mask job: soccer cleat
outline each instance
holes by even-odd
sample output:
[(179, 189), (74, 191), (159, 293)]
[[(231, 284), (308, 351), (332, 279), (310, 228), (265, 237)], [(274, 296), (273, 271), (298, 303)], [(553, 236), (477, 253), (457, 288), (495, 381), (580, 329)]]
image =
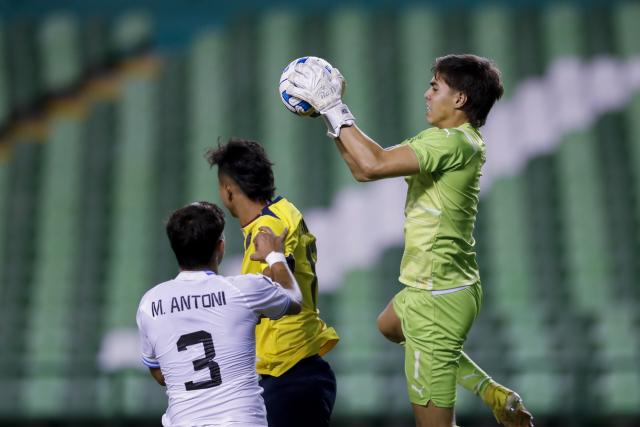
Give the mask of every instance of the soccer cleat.
[(525, 407), (521, 398), (517, 393), (495, 382), (491, 382), (485, 389), (482, 394), (482, 399), (491, 409), (498, 423), (506, 427), (533, 427), (533, 416)]

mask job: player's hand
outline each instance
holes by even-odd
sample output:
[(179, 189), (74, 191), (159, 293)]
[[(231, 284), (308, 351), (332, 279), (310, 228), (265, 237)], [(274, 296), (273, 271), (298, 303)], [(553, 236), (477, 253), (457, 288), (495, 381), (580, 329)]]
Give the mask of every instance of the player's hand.
[(273, 279), (273, 275), (270, 267), (268, 265), (262, 272), (263, 275), (268, 277), (272, 279)]
[(289, 94), (308, 102), (321, 114), (331, 108), (342, 103), (342, 95), (346, 86), (345, 80), (337, 68), (332, 68), (330, 70), (318, 63), (310, 60), (304, 63), (299, 63), (294, 66), (294, 72), (289, 79), (290, 86), (286, 89)]
[(281, 235), (276, 236), (271, 228), (266, 226), (260, 226), (258, 233), (254, 238), (253, 241), (255, 248), (255, 252), (250, 255), (251, 260), (264, 262), (267, 255), (272, 252), (278, 252), (283, 253), (284, 247), (284, 241), (287, 235), (288, 231), (286, 228)]
[(345, 80), (337, 68), (329, 69), (313, 61), (295, 64), (293, 75), (289, 79), (289, 84), (286, 90), (291, 95), (308, 102), (321, 114), (327, 126), (327, 136), (338, 139), (342, 126), (354, 126), (355, 118), (341, 99), (346, 87)]

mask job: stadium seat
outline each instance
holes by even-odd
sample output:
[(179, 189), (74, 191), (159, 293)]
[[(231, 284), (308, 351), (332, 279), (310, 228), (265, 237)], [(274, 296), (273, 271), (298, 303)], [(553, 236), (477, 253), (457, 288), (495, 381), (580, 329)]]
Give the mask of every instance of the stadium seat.
[[(5, 259), (9, 245), (9, 243), (6, 238), (9, 225), (7, 221), (8, 216), (9, 186), (9, 167), (10, 147), (6, 146), (0, 146), (0, 262), (5, 264)], [(4, 294), (4, 290), (6, 282), (6, 278), (4, 274), (4, 268), (0, 272), (0, 294)]]
[[(350, 108), (358, 118), (358, 125), (364, 129), (372, 135), (376, 135), (379, 131), (376, 112), (377, 101), (373, 98), (376, 91), (369, 87), (373, 82), (371, 78), (371, 60), (368, 47), (368, 40), (374, 30), (366, 15), (355, 10), (346, 10), (338, 12), (328, 21), (327, 38), (327, 54), (335, 64), (340, 64), (339, 69), (347, 80), (359, 81), (358, 85), (349, 88), (348, 104)], [(356, 184), (352, 176), (341, 157), (335, 155), (331, 157), (332, 163), (326, 167), (330, 174), (326, 177), (331, 183), (330, 190), (334, 193), (346, 186)], [(397, 143), (401, 141), (393, 141), (390, 143)]]
[(65, 402), (65, 396), (68, 389), (68, 379), (62, 375), (43, 375), (33, 378), (29, 378), (24, 380), (22, 388), (22, 411), (29, 416), (42, 418), (49, 417), (59, 417), (66, 413)]
[(510, 379), (508, 384), (518, 391), (525, 401), (528, 408), (537, 416), (541, 417), (555, 413), (563, 409), (564, 398), (567, 388), (566, 377), (560, 376), (557, 372), (541, 371), (523, 371), (525, 372), (514, 374)]
[[(378, 335), (376, 323), (377, 313), (374, 307), (379, 306), (383, 308), (375, 294), (379, 291), (376, 287), (375, 273), (370, 271), (354, 271), (345, 276), (345, 286), (339, 290), (340, 296), (336, 310), (336, 322), (335, 326), (344, 342), (349, 342), (349, 351), (340, 353), (341, 362), (347, 367), (346, 369), (355, 368), (375, 354), (382, 341), (382, 337)], [(354, 307), (354, 301), (359, 302)]]
[(340, 388), (343, 398), (338, 400), (334, 409), (337, 416), (341, 414), (349, 414), (362, 416), (366, 414), (380, 414), (380, 402), (383, 402), (382, 394), (385, 387), (381, 387), (381, 379), (375, 373), (363, 371), (365, 372), (351, 373), (344, 372), (340, 376)]
[(608, 369), (618, 366), (631, 366), (640, 359), (640, 339), (638, 339), (637, 326), (637, 319), (638, 305), (629, 300), (625, 302), (617, 302), (613, 305), (599, 313), (596, 319), (594, 334), (595, 342), (598, 351), (598, 355), (601, 359), (602, 366)]
[(527, 370), (542, 366), (548, 366), (552, 365), (551, 356), (551, 345), (548, 332), (543, 323), (539, 312), (533, 310), (522, 313), (518, 316), (510, 319), (505, 322), (505, 334), (507, 341), (511, 346), (510, 356), (515, 363), (518, 369)]
[(7, 62), (8, 79), (10, 83), (11, 105), (14, 112), (20, 114), (28, 112), (44, 94), (41, 72), (42, 68), (38, 66), (39, 58), (37, 40), (37, 27), (34, 22), (27, 20), (19, 20), (8, 24), (7, 40), (8, 52)]
[(8, 36), (6, 23), (0, 23), (0, 126), (5, 125), (8, 121), (12, 106), (11, 102), (10, 91), (9, 69), (7, 41)]
[(210, 200), (219, 203), (219, 197), (216, 190), (216, 177), (206, 162), (203, 156), (207, 149), (216, 145), (218, 137), (228, 137), (235, 133), (229, 128), (230, 114), (228, 104), (223, 101), (227, 96), (229, 73), (228, 55), (225, 35), (220, 31), (212, 30), (199, 35), (193, 42), (189, 51), (187, 92), (188, 108), (190, 115), (185, 163), (187, 174), (186, 178), (187, 200)]
[(118, 375), (119, 387), (114, 390), (119, 394), (114, 396), (119, 407), (117, 412), (129, 415), (138, 415), (155, 416), (162, 413), (166, 408), (166, 396), (164, 388), (151, 379), (147, 372), (134, 372), (128, 371)]
[(60, 13), (47, 16), (40, 28), (39, 37), (39, 50), (41, 54), (41, 60), (44, 67), (43, 83), (46, 91), (50, 93), (55, 93), (69, 88), (80, 80), (83, 67), (81, 59), (79, 30), (77, 21), (72, 15)]
[[(629, 59), (640, 54), (640, 48), (637, 41), (640, 36), (640, 32), (637, 25), (635, 24), (640, 17), (640, 5), (632, 2), (623, 2), (616, 8), (614, 16), (614, 25), (617, 44), (619, 51), (625, 59)], [(636, 93), (632, 98), (631, 103), (625, 112), (625, 127), (628, 132), (628, 141), (630, 141), (628, 154), (630, 157), (632, 170), (636, 171), (640, 170), (640, 145), (636, 142), (640, 140), (640, 123), (636, 119), (640, 114), (640, 94)], [(640, 175), (636, 172), (633, 176), (635, 200), (640, 200)], [(640, 220), (640, 214), (636, 208), (636, 222)], [(640, 236), (636, 236), (636, 241), (640, 241)]]
[(262, 54), (258, 56), (257, 75), (262, 77), (256, 83), (257, 106), (262, 116), (262, 128), (260, 132), (271, 161), (278, 165), (286, 165), (286, 167), (274, 167), (274, 173), (278, 191), (295, 203), (300, 203), (306, 192), (303, 177), (305, 164), (301, 159), (305, 156), (306, 144), (301, 143), (306, 139), (307, 124), (287, 113), (278, 97), (274, 96), (274, 89), (284, 66), (296, 57), (300, 56), (295, 38), (289, 37), (287, 33), (279, 29), (288, 28), (292, 31), (298, 30), (302, 24), (293, 11), (276, 11), (266, 13), (260, 20), (256, 29), (257, 52), (271, 52), (267, 55)]
[(114, 142), (118, 146), (113, 171), (114, 176), (110, 241), (109, 244), (111, 255), (107, 263), (106, 327), (111, 328), (135, 325), (135, 314), (139, 300), (146, 289), (152, 286), (152, 260), (149, 256), (154, 252), (152, 246), (153, 238), (161, 229), (161, 221), (153, 222), (159, 215), (155, 212), (154, 197), (156, 193), (156, 144), (158, 125), (154, 107), (157, 100), (158, 81), (154, 64), (141, 63), (139, 69), (132, 69), (124, 78), (121, 98), (116, 107), (116, 119), (119, 131)]
[(5, 251), (3, 263), (0, 269), (0, 276), (3, 283), (3, 294), (0, 300), (0, 323), (4, 326), (0, 335), (0, 347), (13, 350), (3, 354), (8, 372), (14, 375), (20, 374), (24, 367), (25, 324), (28, 314), (27, 306), (30, 296), (34, 264), (34, 247), (37, 241), (36, 226), (36, 213), (39, 208), (38, 203), (39, 185), (38, 176), (32, 172), (39, 170), (42, 146), (26, 140), (13, 145), (9, 164), (6, 173), (6, 191), (11, 195), (10, 202), (5, 207), (5, 232), (4, 241), (10, 244), (10, 250)]
[(599, 397), (605, 413), (623, 415), (636, 414), (640, 403), (640, 375), (636, 370), (626, 369), (622, 369), (616, 369), (602, 375), (598, 382), (600, 392)]
[[(69, 327), (74, 290), (77, 283), (74, 269), (80, 255), (78, 246), (80, 238), (77, 224), (80, 219), (81, 169), (81, 155), (83, 126), (78, 118), (61, 114), (51, 119), (49, 140), (43, 147), (43, 161), (41, 177), (41, 197), (38, 203), (38, 238), (35, 255), (38, 261), (35, 265), (29, 312), (29, 320), (28, 351), (26, 357), (26, 365), (30, 371), (40, 372), (41, 362), (55, 360), (61, 364), (69, 349), (69, 337), (72, 331)], [(61, 368), (54, 363), (47, 367), (56, 371)]]

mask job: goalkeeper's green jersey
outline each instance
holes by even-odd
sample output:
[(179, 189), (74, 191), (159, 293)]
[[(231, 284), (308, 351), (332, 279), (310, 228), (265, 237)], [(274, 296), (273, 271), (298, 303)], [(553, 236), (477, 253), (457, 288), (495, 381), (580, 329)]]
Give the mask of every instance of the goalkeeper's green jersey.
[(400, 282), (408, 286), (429, 290), (441, 290), (473, 284), (479, 280), (479, 272), (477, 264), (473, 234), (478, 206), (481, 168), (485, 161), (485, 145), (478, 130), (467, 123), (456, 128), (446, 129), (430, 128), (403, 142), (415, 152), (419, 161), (420, 173), (405, 178), (408, 184), (405, 212), (405, 223), (404, 227), (405, 247), (400, 269)]

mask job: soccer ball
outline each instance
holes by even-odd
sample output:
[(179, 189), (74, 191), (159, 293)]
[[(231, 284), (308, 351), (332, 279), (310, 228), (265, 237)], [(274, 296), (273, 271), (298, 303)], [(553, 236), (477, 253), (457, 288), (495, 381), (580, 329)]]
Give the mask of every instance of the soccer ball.
[(286, 92), (286, 83), (294, 69), (294, 66), (299, 63), (306, 63), (309, 61), (315, 62), (321, 65), (330, 73), (332, 69), (332, 67), (326, 60), (312, 56), (308, 56), (295, 59), (285, 67), (281, 75), (279, 83), (279, 92), (281, 100), (289, 111), (297, 115), (307, 117), (317, 117), (320, 115), (311, 104)]

